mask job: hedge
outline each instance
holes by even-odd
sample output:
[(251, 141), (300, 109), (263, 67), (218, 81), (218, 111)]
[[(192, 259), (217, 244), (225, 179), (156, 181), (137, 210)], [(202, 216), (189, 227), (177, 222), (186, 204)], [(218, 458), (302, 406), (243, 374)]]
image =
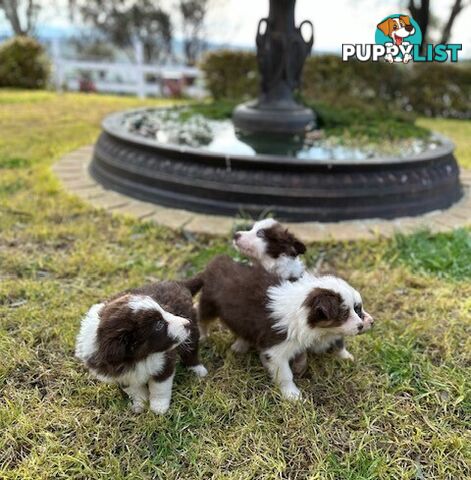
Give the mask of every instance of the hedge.
[[(300, 93), (307, 103), (318, 102), (340, 107), (364, 104), (375, 105), (382, 108), (409, 111), (429, 116), (470, 119), (471, 115), (471, 63), (453, 64), (419, 63), (408, 65), (389, 64), (385, 62), (343, 62), (340, 57), (332, 55), (322, 55), (308, 58), (304, 69), (302, 89)], [(240, 100), (257, 96), (259, 80), (255, 53), (223, 50), (209, 53), (204, 59), (201, 65), (210, 92), (215, 99), (225, 99)]]

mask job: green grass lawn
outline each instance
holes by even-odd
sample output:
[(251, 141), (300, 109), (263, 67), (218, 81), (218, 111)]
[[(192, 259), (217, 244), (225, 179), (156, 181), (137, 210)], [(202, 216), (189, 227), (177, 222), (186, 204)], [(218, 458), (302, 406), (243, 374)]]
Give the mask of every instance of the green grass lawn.
[[(227, 239), (196, 238), (91, 208), (62, 190), (50, 167), (62, 154), (95, 140), (101, 119), (107, 112), (156, 102), (114, 97), (40, 92), (0, 91), (0, 478), (5, 479), (141, 479), (146, 478), (185, 479), (419, 479), (456, 480), (471, 478), (470, 394), (471, 334), (471, 236), (468, 230), (435, 236), (426, 233), (375, 242), (310, 244), (306, 259), (311, 266), (322, 256), (325, 268), (334, 269), (362, 292), (366, 308), (377, 318), (375, 330), (348, 342), (356, 363), (343, 363), (328, 356), (311, 358), (308, 378), (298, 381), (305, 398), (301, 404), (283, 402), (254, 355), (238, 358), (227, 349), (232, 340), (227, 332), (217, 331), (202, 349), (202, 357), (211, 374), (203, 382), (179, 368), (170, 413), (164, 417), (132, 414), (118, 388), (93, 381), (73, 357), (74, 341), (81, 317), (91, 304), (119, 290), (157, 279), (185, 277), (202, 266), (214, 253), (233, 252)], [(457, 143), (458, 161), (471, 169), (471, 123), (445, 120), (421, 120), (420, 124), (448, 134)]]

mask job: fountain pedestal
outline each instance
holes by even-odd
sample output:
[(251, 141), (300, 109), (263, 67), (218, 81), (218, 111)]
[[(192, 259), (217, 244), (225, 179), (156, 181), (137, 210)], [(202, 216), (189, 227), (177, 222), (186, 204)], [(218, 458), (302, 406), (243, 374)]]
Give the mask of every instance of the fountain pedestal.
[[(313, 24), (308, 20), (295, 27), (294, 13), (296, 0), (270, 0), (269, 16), (259, 21), (256, 39), (257, 57), (261, 79), (261, 92), (257, 100), (240, 105), (234, 110), (233, 121), (236, 127), (245, 132), (264, 132), (293, 134), (302, 133), (314, 126), (315, 118), (313, 111), (298, 103), (294, 97), (294, 92), (300, 85), (303, 65), (313, 46)], [(310, 35), (308, 40), (304, 39), (301, 31), (304, 26), (310, 26)]]

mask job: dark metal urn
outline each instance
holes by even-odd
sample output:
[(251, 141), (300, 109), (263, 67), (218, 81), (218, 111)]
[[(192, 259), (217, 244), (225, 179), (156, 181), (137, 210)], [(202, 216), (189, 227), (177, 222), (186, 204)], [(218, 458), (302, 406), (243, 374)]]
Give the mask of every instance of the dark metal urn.
[[(294, 97), (294, 93), (300, 86), (302, 70), (306, 59), (310, 53), (314, 42), (313, 26), (311, 22), (306, 19), (296, 28), (294, 15), (296, 0), (270, 0), (269, 16), (259, 21), (256, 39), (257, 57), (261, 79), (261, 90), (258, 100), (239, 105), (233, 112), (233, 121), (236, 127), (245, 132), (256, 132), (296, 134), (304, 132), (314, 126), (315, 117), (313, 111), (298, 103)], [(301, 31), (305, 25), (310, 26), (310, 35), (308, 40), (304, 39)]]

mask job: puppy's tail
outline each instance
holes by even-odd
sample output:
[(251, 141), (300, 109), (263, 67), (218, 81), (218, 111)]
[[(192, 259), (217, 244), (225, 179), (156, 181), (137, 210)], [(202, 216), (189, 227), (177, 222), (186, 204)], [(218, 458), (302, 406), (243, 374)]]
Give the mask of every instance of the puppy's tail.
[(183, 281), (181, 282), (180, 283), (189, 290), (192, 296), (195, 296), (202, 288), (204, 284), (203, 277), (204, 276), (200, 273), (194, 277)]

